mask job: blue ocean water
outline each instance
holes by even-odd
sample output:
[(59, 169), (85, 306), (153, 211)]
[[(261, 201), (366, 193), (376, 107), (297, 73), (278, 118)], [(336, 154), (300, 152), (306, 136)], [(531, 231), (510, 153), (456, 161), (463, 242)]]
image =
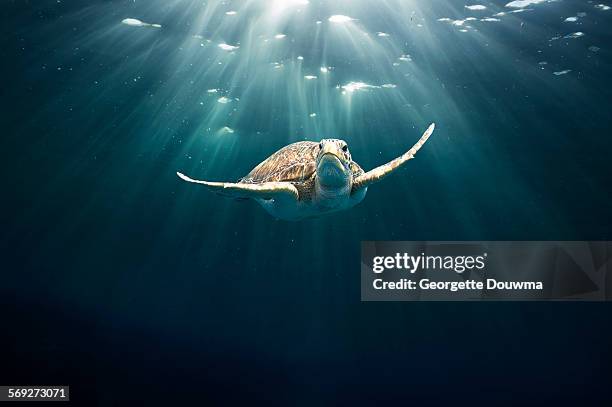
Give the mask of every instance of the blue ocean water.
[[(610, 306), (598, 304), (360, 303), (359, 246), (362, 240), (594, 240), (611, 238), (610, 140), (612, 12), (606, 5), (584, 1), (297, 1), (50, 1), (7, 1), (2, 25), (3, 135), (2, 287), (0, 293), (7, 324), (20, 339), (5, 337), (6, 358), (1, 377), (15, 383), (69, 383), (76, 399), (107, 405), (141, 399), (185, 403), (197, 396), (206, 401), (325, 405), (410, 399), (418, 401), (473, 399), (475, 390), (468, 383), (479, 383), (478, 397), (492, 401), (508, 390), (536, 400), (609, 398), (594, 378), (609, 375)], [(429, 142), (405, 168), (370, 188), (364, 201), (352, 210), (301, 222), (276, 221), (254, 203), (228, 200), (176, 178), (176, 170), (211, 181), (235, 181), (277, 149), (296, 141), (338, 137), (348, 142), (353, 157), (366, 171), (388, 161), (410, 148), (432, 121), (437, 127)]]

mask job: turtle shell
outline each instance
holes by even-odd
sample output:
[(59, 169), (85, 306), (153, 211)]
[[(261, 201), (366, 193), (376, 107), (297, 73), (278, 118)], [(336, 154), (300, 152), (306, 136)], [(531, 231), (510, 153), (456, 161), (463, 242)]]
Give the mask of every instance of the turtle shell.
[[(311, 141), (301, 141), (286, 146), (276, 152), (258, 165), (239, 181), (245, 183), (286, 182), (303, 183), (311, 179), (315, 173), (316, 169), (316, 159), (319, 149), (319, 143)], [(358, 176), (364, 173), (360, 166), (351, 161), (351, 167), (354, 177)]]

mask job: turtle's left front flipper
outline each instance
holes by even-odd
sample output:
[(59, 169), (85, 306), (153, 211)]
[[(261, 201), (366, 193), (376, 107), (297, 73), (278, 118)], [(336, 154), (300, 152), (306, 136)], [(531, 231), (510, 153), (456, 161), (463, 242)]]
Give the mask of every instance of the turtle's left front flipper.
[(185, 181), (202, 185), (206, 187), (210, 190), (219, 194), (235, 198), (243, 198), (262, 199), (267, 200), (271, 199), (288, 198), (298, 200), (299, 195), (297, 190), (294, 185), (289, 182), (270, 182), (259, 184), (212, 182), (193, 179), (177, 171), (178, 176)]
[(424, 144), (428, 139), (434, 130), (436, 124), (432, 123), (413, 147), (401, 156), (387, 163), (367, 172), (356, 178), (353, 182), (352, 191), (354, 192), (380, 180), (402, 166), (408, 161), (413, 158), (416, 153)]

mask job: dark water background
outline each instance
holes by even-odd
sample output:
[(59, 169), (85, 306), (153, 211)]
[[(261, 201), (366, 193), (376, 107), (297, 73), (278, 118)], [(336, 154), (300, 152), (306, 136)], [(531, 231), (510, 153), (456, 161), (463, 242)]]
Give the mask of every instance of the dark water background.
[[(136, 400), (185, 405), (189, 400), (296, 405), (380, 404), (392, 400), (423, 404), (447, 401), (518, 399), (576, 402), (610, 401), (610, 305), (592, 303), (360, 303), (359, 252), (361, 240), (595, 240), (612, 238), (610, 157), (612, 12), (595, 8), (594, 3), (567, 0), (530, 6), (531, 11), (503, 16), (499, 22), (470, 21), (468, 32), (437, 18), (486, 17), (505, 9), (504, 2), (481, 2), (489, 8), (480, 14), (463, 9), (464, 2), (312, 2), (296, 16), (284, 9), (280, 16), (256, 2), (118, 1), (4, 1), (2, 24), (2, 203), (0, 311), (2, 315), (1, 384), (70, 384), (73, 399), (91, 405), (112, 405)], [(437, 123), (435, 134), (407, 168), (370, 189), (364, 202), (350, 211), (293, 224), (272, 219), (254, 203), (229, 201), (177, 179), (175, 171), (210, 180), (235, 180), (276, 149), (300, 139), (345, 138), (356, 161), (369, 170), (409, 149), (431, 121)], [(353, 81), (398, 86), (342, 93), (341, 86)], [(346, 14), (358, 20), (338, 27), (326, 20), (331, 14)], [(161, 29), (120, 24), (127, 17), (163, 25)], [(217, 48), (219, 41), (241, 46), (231, 54)], [(582, 38), (550, 40), (577, 31), (586, 33)], [(575, 23), (562, 22), (579, 11), (588, 13)], [(239, 99), (223, 105), (215, 101), (222, 95)], [(392, 65), (401, 54), (410, 54), (411, 61)], [(318, 70), (321, 65), (334, 67), (326, 76)], [(310, 73), (319, 76), (312, 84), (302, 78)], [(271, 35), (287, 33), (277, 46)], [(238, 10), (233, 22), (223, 13)]]

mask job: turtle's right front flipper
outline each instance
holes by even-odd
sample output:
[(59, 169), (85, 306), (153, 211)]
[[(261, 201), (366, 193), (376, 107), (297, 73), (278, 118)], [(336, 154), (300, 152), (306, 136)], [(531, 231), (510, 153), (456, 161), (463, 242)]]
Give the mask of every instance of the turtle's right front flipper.
[(277, 199), (283, 197), (298, 200), (299, 196), (297, 190), (293, 184), (289, 182), (268, 182), (260, 184), (233, 183), (215, 182), (211, 182), (193, 179), (177, 171), (178, 176), (185, 181), (202, 185), (212, 191), (229, 197), (238, 198), (265, 199), (263, 200)]
[(435, 128), (435, 124), (432, 123), (413, 147), (402, 155), (391, 161), (359, 176), (353, 181), (352, 191), (354, 192), (366, 187), (375, 182), (377, 182), (401, 167), (408, 161), (414, 158), (415, 155), (430, 137)]

